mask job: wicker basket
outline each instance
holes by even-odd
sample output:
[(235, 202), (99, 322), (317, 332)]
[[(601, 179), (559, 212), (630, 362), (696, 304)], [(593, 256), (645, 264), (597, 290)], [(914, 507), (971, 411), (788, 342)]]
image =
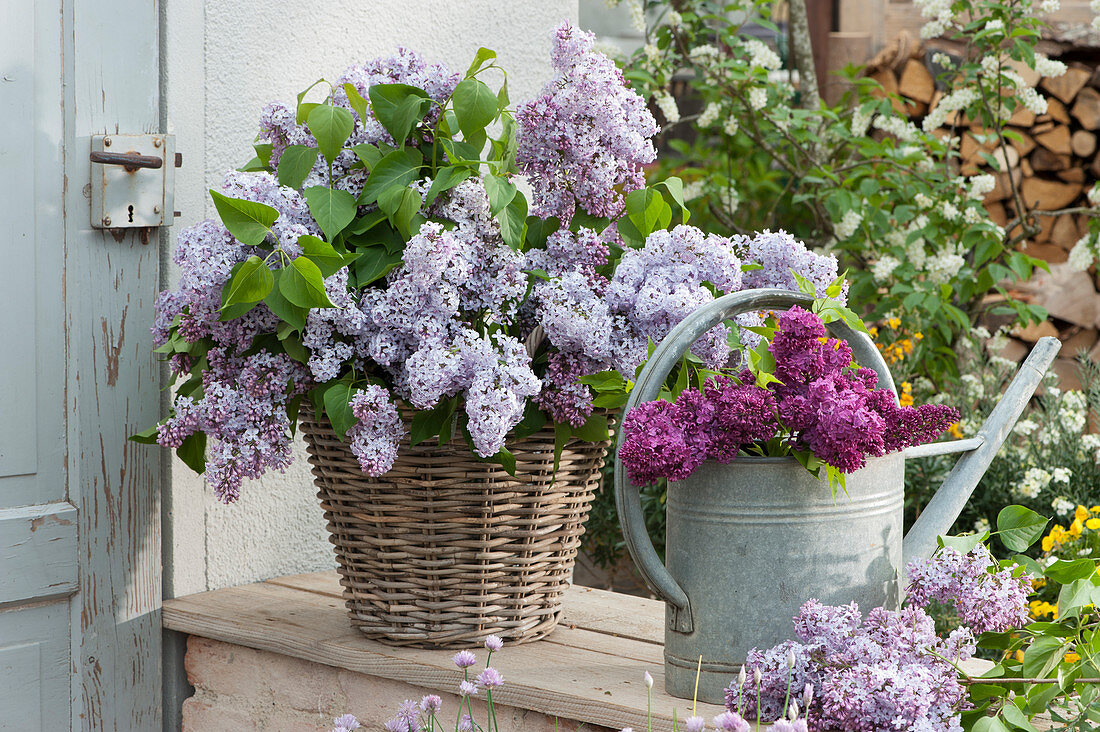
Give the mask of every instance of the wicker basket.
[(516, 459), (516, 478), (509, 475), (498, 465), (477, 461), (462, 438), (440, 447), (434, 441), (413, 447), (403, 444), (392, 469), (376, 480), (365, 476), (347, 445), (338, 438), (327, 421), (303, 410), (300, 423), (338, 563), (350, 622), (369, 637), (392, 644), (440, 648), (472, 646), (491, 633), (514, 643), (533, 641), (550, 633), (559, 619), (561, 597), (568, 583), (609, 444), (572, 441), (563, 448), (557, 473), (553, 473), (554, 432), (548, 429), (508, 444)]

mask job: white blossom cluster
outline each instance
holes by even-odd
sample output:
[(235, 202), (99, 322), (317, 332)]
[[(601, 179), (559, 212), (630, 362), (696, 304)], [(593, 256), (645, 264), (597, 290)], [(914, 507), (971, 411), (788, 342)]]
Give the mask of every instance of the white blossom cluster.
[(749, 56), (750, 66), (754, 68), (760, 68), (768, 70), (777, 70), (781, 68), (782, 64), (780, 57), (765, 43), (757, 39), (749, 39), (744, 44), (744, 48)]
[(669, 92), (659, 92), (654, 98), (657, 105), (668, 124), (674, 124), (680, 121), (681, 117), (675, 98)]
[(1071, 270), (1082, 272), (1088, 270), (1095, 260), (1097, 255), (1095, 237), (1090, 233), (1078, 240), (1068, 255), (1067, 264)]
[(1019, 497), (1027, 499), (1034, 499), (1050, 484), (1052, 477), (1051, 473), (1042, 468), (1032, 467), (1025, 472), (1023, 479), (1015, 486), (1015, 492)]
[(1058, 496), (1052, 501), (1051, 506), (1057, 515), (1062, 516), (1067, 516), (1073, 513), (1075, 509), (1075, 503), (1069, 500), (1064, 496)]
[(699, 115), (696, 121), (697, 125), (702, 128), (707, 128), (714, 124), (720, 116), (721, 111), (718, 103), (709, 102)]
[(872, 268), (872, 274), (876, 282), (886, 282), (901, 263), (898, 259), (890, 255), (882, 255)]
[(843, 214), (841, 221), (834, 223), (834, 233), (838, 239), (842, 241), (851, 238), (855, 233), (863, 219), (862, 214), (854, 210), (849, 210)]

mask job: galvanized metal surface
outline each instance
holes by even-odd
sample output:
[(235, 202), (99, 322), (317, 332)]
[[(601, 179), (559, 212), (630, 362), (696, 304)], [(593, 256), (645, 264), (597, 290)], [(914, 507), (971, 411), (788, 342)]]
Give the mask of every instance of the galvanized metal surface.
[[(900, 591), (896, 579), (904, 561), (932, 554), (937, 536), (948, 531), (1057, 352), (1057, 339), (1042, 339), (976, 438), (923, 453), (932, 455), (969, 449), (903, 541), (904, 454), (869, 460), (866, 468), (847, 477), (848, 494), (831, 501), (827, 483), (812, 478), (793, 458), (740, 459), (725, 467), (709, 461), (687, 480), (668, 485), (666, 563), (662, 564), (646, 532), (639, 494), (616, 457), (615, 484), (616, 500), (626, 544), (642, 577), (666, 604), (666, 685), (671, 695), (691, 696), (698, 661), (704, 659), (699, 699), (716, 702), (752, 646), (767, 648), (792, 635), (791, 618), (804, 601), (815, 598), (829, 605), (857, 601), (863, 609), (897, 603)], [(729, 294), (706, 304), (675, 327), (656, 349), (641, 372), (623, 412), (656, 398), (667, 376), (694, 342), (713, 326), (740, 313), (811, 305), (811, 297), (788, 291), (765, 289)], [(834, 322), (828, 330), (851, 345), (856, 361), (878, 372), (880, 386), (896, 391), (887, 366), (869, 336)]]
[(692, 633), (665, 632), (666, 690), (674, 696), (691, 697), (700, 654), (704, 658), (698, 698), (717, 704), (752, 647), (768, 648), (792, 637), (792, 619), (804, 602), (812, 598), (831, 605), (857, 602), (861, 608), (897, 605), (898, 591), (896, 570), (902, 555), (904, 481), (903, 456), (896, 454), (870, 460), (865, 468), (847, 477), (847, 492), (832, 500), (827, 482), (817, 480), (790, 458), (742, 458), (727, 466), (708, 461), (688, 479), (668, 484), (666, 565), (690, 599), (697, 622)]
[(977, 437), (982, 439), (982, 444), (963, 455), (949, 474), (941, 488), (923, 509), (905, 538), (904, 563), (930, 555), (938, 546), (937, 537), (948, 532), (1023, 411), (1061, 348), (1061, 342), (1055, 337), (1045, 337), (1039, 340), (980, 429)]

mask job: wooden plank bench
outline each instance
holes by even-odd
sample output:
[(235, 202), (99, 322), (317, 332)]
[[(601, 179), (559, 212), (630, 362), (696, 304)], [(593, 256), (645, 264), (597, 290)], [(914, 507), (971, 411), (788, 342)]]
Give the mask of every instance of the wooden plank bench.
[[(163, 626), (189, 635), (186, 667), (197, 694), (184, 703), (184, 729), (206, 732), (228, 729), (328, 730), (333, 716), (347, 712), (356, 714), (367, 728), (378, 729), (403, 699), (439, 692), (444, 699), (444, 712), (455, 715), (458, 702), (453, 693), (462, 677), (451, 661), (452, 652), (393, 647), (366, 639), (348, 623), (336, 572), (286, 577), (167, 600), (163, 609)], [(507, 682), (494, 696), (503, 730), (622, 729), (647, 730), (645, 670), (653, 675), (653, 729), (671, 730), (673, 711), (681, 721), (690, 714), (690, 702), (669, 696), (663, 692), (663, 604), (658, 601), (574, 586), (565, 596), (563, 620), (557, 629), (542, 641), (503, 648), (492, 660)], [(699, 703), (697, 713), (709, 720), (724, 709), (719, 706)]]

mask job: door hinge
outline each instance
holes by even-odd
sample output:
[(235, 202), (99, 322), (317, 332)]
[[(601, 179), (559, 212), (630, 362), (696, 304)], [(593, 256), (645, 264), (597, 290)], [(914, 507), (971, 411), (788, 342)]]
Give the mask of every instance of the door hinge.
[(182, 156), (174, 150), (175, 136), (160, 134), (123, 135), (122, 134), (92, 136), (90, 157), (91, 195), (91, 227), (96, 228), (112, 228), (155, 227), (171, 225), (174, 215), (174, 169), (182, 165)]

